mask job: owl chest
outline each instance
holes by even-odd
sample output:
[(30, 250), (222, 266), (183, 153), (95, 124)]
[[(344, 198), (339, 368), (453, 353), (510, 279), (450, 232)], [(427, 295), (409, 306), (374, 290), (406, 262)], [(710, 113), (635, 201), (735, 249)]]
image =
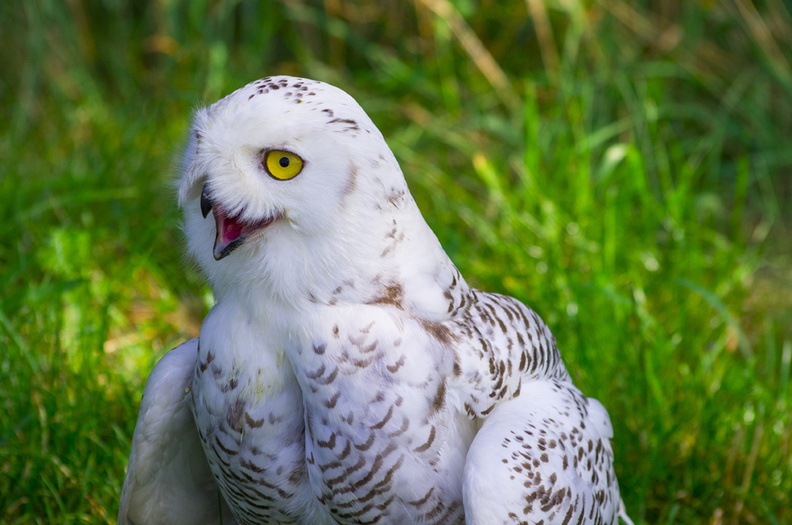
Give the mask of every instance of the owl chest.
[(456, 523), (461, 517), (461, 476), (465, 454), (456, 452), (467, 450), (469, 439), (464, 430), (459, 435), (449, 432), (450, 428), (464, 429), (466, 421), (453, 421), (450, 413), (431, 415), (431, 404), (398, 389), (371, 392), (359, 387), (352, 395), (334, 393), (315, 404), (310, 395), (306, 395), (306, 469), (317, 500), (338, 523), (376, 522), (391, 523)]
[(305, 471), (304, 420), (300, 390), (287, 363), (274, 352), (251, 352), (243, 362), (237, 353), (202, 341), (196, 366), (192, 392), (194, 417), (206, 456), (222, 494), (241, 523), (290, 523), (305, 491)]
[(295, 358), (294, 369), (302, 390), (306, 429), (306, 468), (312, 491), (324, 510), (338, 523), (376, 522), (393, 523), (454, 523), (461, 519), (461, 478), (465, 452), (473, 435), (468, 420), (447, 406), (446, 399), (447, 371), (433, 358), (431, 352), (421, 353), (422, 348), (408, 348), (399, 344), (399, 337), (386, 330), (376, 332), (365, 322), (353, 335), (306, 343)]

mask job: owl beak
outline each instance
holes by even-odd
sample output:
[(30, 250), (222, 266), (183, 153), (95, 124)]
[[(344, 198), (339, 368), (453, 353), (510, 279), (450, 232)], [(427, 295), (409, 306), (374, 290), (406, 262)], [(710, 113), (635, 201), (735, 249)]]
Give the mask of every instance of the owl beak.
[(215, 260), (219, 261), (231, 253), (243, 243), (247, 235), (243, 224), (233, 219), (225, 216), (219, 208), (214, 208), (214, 214), (216, 225), (216, 237), (213, 249), (213, 255)]
[(236, 221), (229, 221), (219, 208), (215, 210), (215, 204), (209, 195), (207, 185), (204, 185), (200, 199), (200, 205), (201, 213), (204, 219), (212, 212), (215, 220), (216, 230), (216, 236), (213, 249), (213, 255), (216, 260), (220, 260), (228, 255), (242, 243), (244, 237), (241, 233), (242, 229)]
[(215, 260), (221, 260), (242, 244), (244, 240), (243, 225), (237, 221), (227, 217), (219, 207), (215, 207), (215, 204), (209, 196), (206, 185), (205, 185), (202, 191), (200, 202), (201, 212), (204, 219), (212, 212), (215, 220), (216, 230), (216, 236), (213, 249), (213, 255)]
[(216, 236), (213, 249), (213, 255), (215, 260), (219, 261), (241, 246), (249, 234), (257, 230), (264, 228), (276, 220), (279, 216), (268, 217), (262, 220), (250, 223), (242, 221), (237, 217), (230, 217), (226, 215), (221, 206), (216, 206), (209, 196), (205, 185), (200, 198), (201, 213), (205, 219), (211, 211), (215, 219), (216, 231)]

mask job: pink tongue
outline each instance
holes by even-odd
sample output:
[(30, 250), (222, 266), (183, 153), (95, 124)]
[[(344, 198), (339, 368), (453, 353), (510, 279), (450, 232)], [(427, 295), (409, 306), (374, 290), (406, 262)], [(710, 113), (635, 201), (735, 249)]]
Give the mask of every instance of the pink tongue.
[(232, 242), (239, 238), (242, 234), (242, 230), (244, 229), (244, 225), (233, 218), (227, 217), (222, 217), (220, 220), (221, 224), (220, 225), (221, 230), (220, 240), (225, 244)]
[(275, 219), (271, 218), (266, 218), (254, 223), (246, 223), (241, 221), (236, 218), (226, 216), (221, 208), (216, 206), (213, 208), (216, 224), (216, 236), (213, 251), (214, 259), (220, 260), (229, 254), (241, 244), (246, 235), (270, 224)]
[(235, 240), (241, 236), (243, 232), (243, 224), (237, 222), (234, 218), (222, 217), (221, 222), (221, 239), (224, 244), (227, 244)]

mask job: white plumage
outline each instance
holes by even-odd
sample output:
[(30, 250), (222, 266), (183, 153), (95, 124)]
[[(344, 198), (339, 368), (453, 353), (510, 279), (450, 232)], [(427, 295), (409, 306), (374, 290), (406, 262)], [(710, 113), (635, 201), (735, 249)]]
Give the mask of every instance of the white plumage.
[(119, 524), (221, 523), (386, 524), (616, 523), (623, 511), (612, 461), (610, 420), (601, 403), (583, 396), (570, 380), (548, 328), (535, 313), (515, 299), (470, 289), (444, 252), (413, 201), (397, 163), (378, 130), (354, 100), (337, 88), (316, 81), (280, 76), (253, 82), (196, 115), (184, 161), (179, 193), (190, 250), (212, 285), (217, 302), (203, 324), (200, 337), (168, 353), (154, 369), (145, 389), (122, 496)]

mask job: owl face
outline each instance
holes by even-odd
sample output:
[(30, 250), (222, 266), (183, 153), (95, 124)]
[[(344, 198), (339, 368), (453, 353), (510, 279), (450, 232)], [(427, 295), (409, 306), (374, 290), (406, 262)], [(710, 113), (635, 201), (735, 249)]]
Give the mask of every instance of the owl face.
[(406, 195), (406, 185), (396, 162), (378, 130), (357, 103), (343, 91), (317, 81), (287, 77), (269, 77), (250, 84), (196, 114), (184, 158), (178, 198), (185, 214), (185, 225), (190, 251), (209, 278), (230, 273), (249, 279), (274, 262), (285, 266), (310, 263), (325, 266), (366, 256), (354, 253), (358, 245), (376, 245), (379, 229), (388, 227), (387, 205), (392, 195)]

